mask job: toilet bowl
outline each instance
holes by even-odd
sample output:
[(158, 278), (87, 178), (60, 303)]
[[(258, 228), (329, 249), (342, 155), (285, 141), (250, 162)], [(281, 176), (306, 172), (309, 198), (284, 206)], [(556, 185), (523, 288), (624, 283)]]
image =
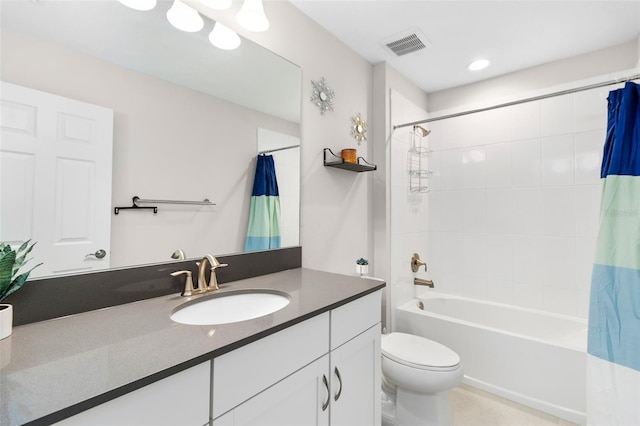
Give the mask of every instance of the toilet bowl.
[(451, 424), (451, 417), (448, 391), (459, 384), (462, 379), (463, 372), (459, 356), (446, 346), (422, 337), (404, 333), (395, 332), (383, 336), (381, 341), (382, 363), (382, 426), (445, 426)]

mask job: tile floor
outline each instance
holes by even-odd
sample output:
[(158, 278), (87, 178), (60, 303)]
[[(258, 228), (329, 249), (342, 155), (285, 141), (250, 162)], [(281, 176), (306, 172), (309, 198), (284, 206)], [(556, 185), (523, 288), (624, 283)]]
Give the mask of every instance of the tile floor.
[(460, 385), (451, 391), (450, 396), (452, 411), (453, 426), (572, 426), (575, 424), (525, 406), (466, 385)]

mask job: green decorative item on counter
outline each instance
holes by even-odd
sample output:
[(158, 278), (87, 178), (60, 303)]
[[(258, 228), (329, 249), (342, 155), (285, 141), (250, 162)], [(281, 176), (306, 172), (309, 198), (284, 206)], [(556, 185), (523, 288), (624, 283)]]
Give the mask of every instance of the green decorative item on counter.
[[(29, 245), (31, 240), (27, 240), (16, 250), (12, 249), (11, 245), (7, 243), (0, 243), (0, 302), (23, 286), (26, 282), (31, 271), (41, 264), (39, 264), (25, 272), (19, 273), (19, 270), (31, 259), (27, 259), (27, 255), (31, 252), (35, 243)], [(11, 304), (0, 304), (0, 339), (3, 339), (12, 334), (13, 314), (13, 308)]]
[(360, 258), (356, 260), (356, 271), (360, 276), (364, 275), (368, 273), (368, 260), (363, 258)]
[(19, 269), (29, 261), (26, 257), (34, 247), (35, 243), (29, 245), (31, 240), (26, 240), (17, 250), (13, 250), (10, 244), (4, 243), (0, 243), (0, 301), (4, 300), (8, 296), (22, 287), (26, 282), (31, 271), (42, 264), (36, 265), (28, 271), (18, 275)]

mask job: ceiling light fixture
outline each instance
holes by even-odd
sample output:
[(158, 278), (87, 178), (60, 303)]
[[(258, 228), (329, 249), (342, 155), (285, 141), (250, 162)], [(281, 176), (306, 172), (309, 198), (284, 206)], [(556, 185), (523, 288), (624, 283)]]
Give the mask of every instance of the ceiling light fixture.
[(201, 3), (208, 7), (212, 9), (219, 10), (225, 10), (231, 7), (232, 3), (232, 0), (200, 0), (200, 4)]
[(468, 69), (472, 71), (478, 71), (486, 68), (490, 65), (490, 61), (486, 59), (481, 59), (471, 62), (467, 67)]
[(264, 12), (262, 0), (244, 0), (244, 2), (236, 17), (237, 22), (243, 27), (248, 30), (256, 32), (261, 32), (267, 30), (269, 27), (269, 22)]
[(237, 33), (226, 26), (220, 23), (215, 23), (213, 29), (209, 35), (209, 40), (214, 46), (224, 50), (232, 50), (238, 47), (241, 43), (240, 38)]
[(144, 11), (148, 11), (154, 9), (157, 4), (157, 0), (119, 0), (120, 3), (126, 6), (135, 10)]
[(196, 10), (185, 4), (180, 0), (175, 0), (172, 6), (166, 13), (167, 18), (174, 27), (183, 31), (190, 32), (196, 32), (201, 30), (204, 26), (204, 22), (202, 18)]

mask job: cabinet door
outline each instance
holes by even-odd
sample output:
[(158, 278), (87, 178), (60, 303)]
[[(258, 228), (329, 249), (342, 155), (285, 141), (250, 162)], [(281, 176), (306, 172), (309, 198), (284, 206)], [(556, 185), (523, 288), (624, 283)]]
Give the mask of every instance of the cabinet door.
[(331, 361), (330, 369), (331, 375), (331, 397), (330, 424), (334, 426), (381, 425), (381, 381), (380, 324), (377, 324), (334, 350), (330, 353)]
[(213, 426), (298, 426), (329, 425), (329, 387), (327, 374), (329, 367), (329, 355), (324, 355), (323, 357), (301, 369), (255, 396), (227, 413), (219, 417), (213, 421)]
[(329, 352), (328, 342), (329, 330), (329, 313), (326, 312), (218, 357), (213, 360), (213, 388), (211, 397), (212, 415), (214, 419), (236, 407), (285, 378), (293, 374)]
[(155, 426), (170, 425), (185, 425), (200, 426), (208, 424), (209, 414), (209, 394), (211, 375), (210, 362), (205, 362), (161, 380), (61, 421), (58, 425), (80, 425), (84, 426), (97, 425), (151, 425)]

